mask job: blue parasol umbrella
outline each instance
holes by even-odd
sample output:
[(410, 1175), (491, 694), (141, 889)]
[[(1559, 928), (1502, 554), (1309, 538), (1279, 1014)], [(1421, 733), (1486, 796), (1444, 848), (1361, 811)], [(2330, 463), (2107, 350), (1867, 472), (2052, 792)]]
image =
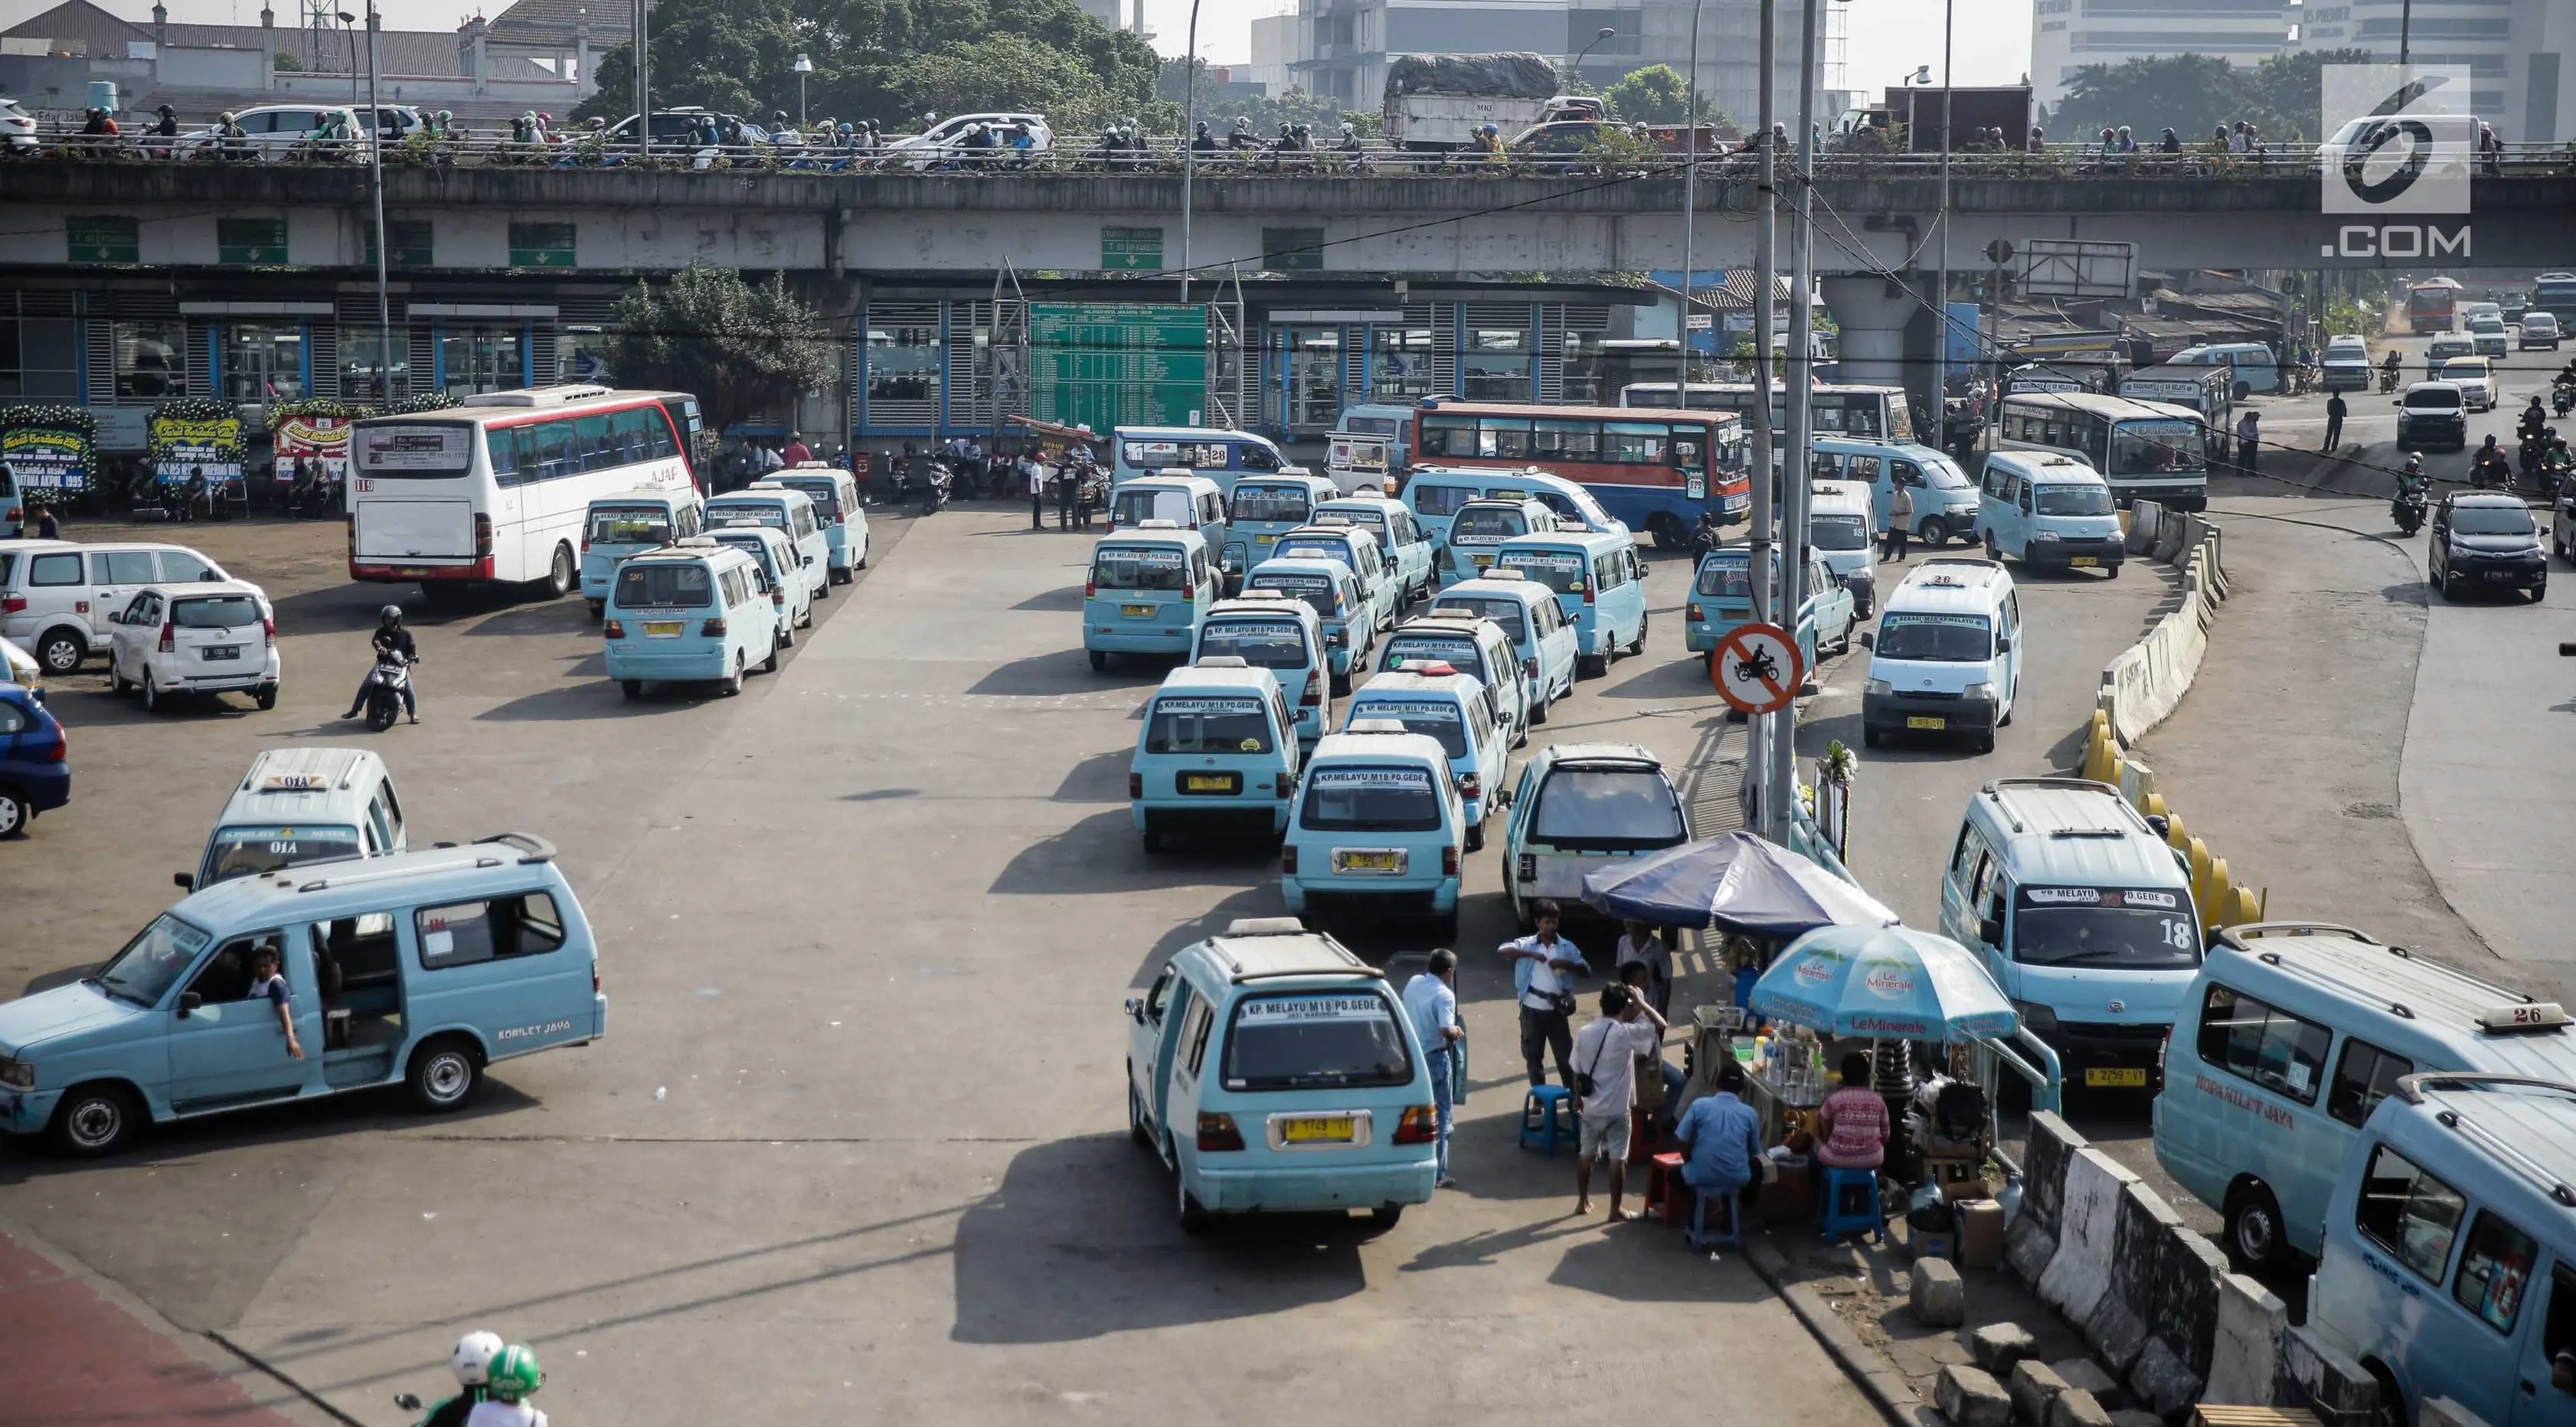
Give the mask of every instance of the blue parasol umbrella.
[(1686, 843), (1635, 859), (1624, 859), (1584, 875), (1584, 902), (1614, 917), (1667, 926), (1701, 927), (1712, 924), (1742, 935), (1788, 938), (1825, 926), (1878, 926), (1897, 922), (1896, 915), (1854, 884), (1825, 870), (1803, 855), (1745, 832), (1732, 832), (1714, 839)]
[(1824, 927), (1800, 937), (1782, 952), (1753, 988), (1750, 1008), (1758, 1014), (1843, 1037), (1947, 1042), (2013, 1034), (2018, 1018), (2007, 998), (1972, 954), (1949, 938), (1897, 925), (1870, 927)]

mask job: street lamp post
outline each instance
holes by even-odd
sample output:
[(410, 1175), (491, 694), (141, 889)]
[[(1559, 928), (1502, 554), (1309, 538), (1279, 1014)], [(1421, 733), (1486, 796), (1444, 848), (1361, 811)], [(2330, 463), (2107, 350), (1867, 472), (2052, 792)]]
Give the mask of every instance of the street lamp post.
[[(1949, 242), (1950, 171), (1953, 148), (1952, 111), (1954, 84), (1952, 61), (1954, 0), (1944, 0), (1944, 50), (1941, 111), (1942, 129), (1937, 225), (1938, 239), (1934, 303), (1936, 309), (1938, 334), (1933, 355), (1932, 411), (1933, 445), (1945, 448), (1947, 433), (1947, 356), (1951, 332), (1949, 305)], [(2024, 133), (2021, 141), (2026, 148), (2028, 135)]]
[(1592, 50), (1602, 43), (1616, 36), (1618, 32), (1615, 28), (1606, 26), (1599, 29), (1594, 40), (1583, 48), (1569, 67), (1577, 77), (1581, 78), (1581, 66)]
[[(1753, 398), (1747, 413), (1751, 427), (1750, 527), (1748, 532), (1752, 617), (1757, 622), (1771, 621), (1777, 608), (1773, 531), (1775, 483), (1772, 472), (1775, 444), (1769, 397), (1773, 377), (1772, 346), (1775, 333), (1777, 173), (1778, 146), (1775, 140), (1777, 20), (1778, 0), (1758, 0), (1758, 119), (1760, 212), (1755, 224), (1756, 264), (1753, 305), (1755, 362)], [(1748, 722), (1747, 786), (1753, 793), (1750, 822), (1757, 835), (1768, 831), (1774, 799), (1768, 783), (1770, 739), (1794, 735), (1778, 728), (1779, 715), (1756, 715)], [(1780, 463), (1784, 476), (1789, 464), (1784, 455)]]
[(1185, 52), (1185, 118), (1180, 141), (1184, 156), (1184, 173), (1180, 275), (1180, 302), (1188, 303), (1192, 258), (1192, 225), (1194, 189), (1196, 114), (1196, 53), (1195, 38), (1201, 0), (1192, 0)]
[(808, 54), (800, 52), (794, 56), (793, 71), (798, 75), (799, 89), (799, 100), (798, 123), (800, 134), (807, 126), (807, 77), (813, 72), (814, 67)]
[(381, 157), (383, 137), (379, 96), (381, 16), (373, 0), (368, 0), (366, 17), (369, 28), (368, 65), (368, 100), (371, 131), (369, 145), (372, 213), (376, 235), (376, 294), (379, 320), (376, 368), (376, 382), (380, 401), (389, 405), (395, 397), (390, 387), (391, 353), (388, 270), (390, 241), (385, 219)]
[[(1799, 103), (1798, 211), (1792, 230), (1794, 238), (1788, 370), (1784, 402), (1790, 437), (1782, 466), (1777, 623), (1793, 624), (1806, 596), (1813, 380), (1812, 358), (1814, 233), (1812, 217), (1812, 193), (1817, 154), (1814, 112), (1820, 0), (1804, 0)], [(1790, 845), (1798, 791), (1795, 742), (1796, 712), (1794, 704), (1772, 716), (1765, 815), (1773, 841)]]
[(350, 61), (351, 95), (351, 108), (355, 108), (359, 101), (359, 88), (360, 74), (353, 27), (357, 17), (346, 11), (336, 12), (336, 18), (342, 23)]
[[(1697, 146), (1696, 87), (1700, 18), (1704, 0), (1694, 0), (1691, 21), (1683, 122), (1687, 132), (1682, 234), (1681, 308), (1675, 406), (1684, 410), (1690, 406), (1691, 344), (1691, 321), (1695, 304), (1692, 293), (1695, 231)], [(1711, 319), (1711, 344), (1714, 351), (1718, 334), (1713, 312)], [(1714, 480), (1713, 451), (1702, 453)]]

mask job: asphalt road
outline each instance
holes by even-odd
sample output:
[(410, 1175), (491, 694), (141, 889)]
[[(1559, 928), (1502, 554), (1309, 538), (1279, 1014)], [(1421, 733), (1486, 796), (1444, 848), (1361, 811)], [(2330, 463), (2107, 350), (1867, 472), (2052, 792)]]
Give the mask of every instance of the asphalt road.
[[(1519, 1152), (1509, 975), (1484, 949), (1510, 934), (1491, 851), (1470, 859), (1462, 994), (1479, 1061), (1455, 1159), (1463, 1187), (1380, 1232), (1360, 1220), (1288, 1219), (1187, 1239), (1172, 1222), (1168, 1178), (1122, 1134), (1123, 1001), (1171, 951), (1236, 917), (1276, 913), (1275, 862), (1263, 849), (1148, 859), (1128, 826), (1122, 779), (1152, 668), (1089, 671), (1076, 634), (1085, 538), (1026, 532), (1015, 513), (963, 510), (879, 529), (880, 564), (823, 606), (815, 633), (739, 697), (618, 698), (577, 600), (421, 615), (423, 724), (370, 737), (339, 721), (382, 591), (344, 583), (337, 526), (206, 527), (189, 534), (278, 599), (286, 685), (272, 714), (235, 704), (149, 719), (85, 674), (53, 696), (70, 727), (78, 800), (8, 850), (12, 898), (0, 985), (31, 991), (78, 974), (169, 902), (229, 784), (256, 750), (299, 739), (363, 740), (389, 756), (420, 840), (529, 828), (553, 838), (601, 938), (611, 1031), (600, 1045), (505, 1064), (467, 1113), (424, 1120), (373, 1094), (174, 1127), (112, 1163), (67, 1164), (30, 1145), (0, 1145), (0, 1211), (189, 1329), (218, 1331), (360, 1422), (395, 1423), (394, 1391), (435, 1391), (456, 1334), (479, 1325), (539, 1344), (558, 1421), (957, 1421), (1542, 1419), (1622, 1404), (1738, 1424), (1792, 1410), (1820, 1427), (1875, 1422), (1876, 1414), (1739, 1259), (1688, 1255), (1665, 1229), (1573, 1217), (1570, 1163)], [(1656, 561), (1651, 651), (1583, 688), (1543, 734), (1638, 740), (1677, 765), (1725, 730), (1696, 663), (1679, 650), (1680, 563)], [(2067, 720), (2026, 714), (2029, 737)], [(1717, 983), (1686, 975), (1683, 1002)]]

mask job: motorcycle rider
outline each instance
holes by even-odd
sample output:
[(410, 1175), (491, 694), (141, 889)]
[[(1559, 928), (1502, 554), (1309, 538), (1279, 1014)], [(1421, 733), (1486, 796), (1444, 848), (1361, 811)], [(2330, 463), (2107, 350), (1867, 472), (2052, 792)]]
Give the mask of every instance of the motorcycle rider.
[(451, 1355), (451, 1368), (460, 1386), (459, 1393), (436, 1405), (423, 1420), (420, 1427), (463, 1427), (475, 1407), (486, 1399), (486, 1383), (491, 1363), (506, 1349), (503, 1341), (494, 1333), (478, 1330), (467, 1334), (460, 1339)]
[(2500, 488), (2509, 484), (2512, 476), (2511, 464), (2497, 445), (2497, 437), (2489, 432), (2473, 457), (2471, 467), (2473, 484), (2480, 487), (2494, 486)]
[(525, 1401), (541, 1388), (545, 1377), (531, 1348), (523, 1344), (510, 1344), (493, 1360), (487, 1373), (486, 1400), (475, 1407), (467, 1419), (466, 1427), (547, 1427), (547, 1416)]
[(2382, 365), (2382, 380), (2381, 391), (2393, 390), (2402, 369), (2402, 357), (2399, 351), (2393, 348), (2387, 352)]
[(2403, 469), (2396, 476), (2396, 492), (2392, 502), (2392, 519), (2404, 526), (2407, 522), (2407, 515), (2400, 513), (2403, 508), (2423, 502), (2431, 481), (2424, 471), (2420, 454), (2408, 453)]
[[(389, 652), (401, 655), (407, 668), (416, 667), (420, 660), (414, 636), (402, 626), (402, 611), (398, 605), (389, 604), (380, 609), (380, 623), (372, 638), (372, 648), (379, 661)], [(401, 696), (410, 724), (419, 724), (413, 681), (407, 678), (401, 690)], [(351, 709), (343, 715), (346, 720), (361, 716), (373, 678), (372, 669), (367, 680), (362, 681)]]
[(2520, 416), (2517, 429), (2518, 436), (2527, 441), (2539, 437), (2547, 427), (2548, 419), (2541, 396), (2535, 392), (2530, 398), (2529, 403)]
[(1193, 152), (1200, 155), (1211, 155), (1217, 151), (1219, 146), (1206, 121), (1198, 121), (1190, 146)]

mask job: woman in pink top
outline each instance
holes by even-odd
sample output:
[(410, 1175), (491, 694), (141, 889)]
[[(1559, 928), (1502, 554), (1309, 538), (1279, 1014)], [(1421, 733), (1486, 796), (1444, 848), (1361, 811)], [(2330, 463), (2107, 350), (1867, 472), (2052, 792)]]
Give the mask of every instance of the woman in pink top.
[(1868, 1054), (1855, 1052), (1844, 1056), (1840, 1069), (1841, 1086), (1827, 1097), (1817, 1112), (1817, 1161), (1828, 1168), (1877, 1169), (1881, 1164), (1892, 1124), (1884, 1099), (1869, 1088), (1870, 1062)]

